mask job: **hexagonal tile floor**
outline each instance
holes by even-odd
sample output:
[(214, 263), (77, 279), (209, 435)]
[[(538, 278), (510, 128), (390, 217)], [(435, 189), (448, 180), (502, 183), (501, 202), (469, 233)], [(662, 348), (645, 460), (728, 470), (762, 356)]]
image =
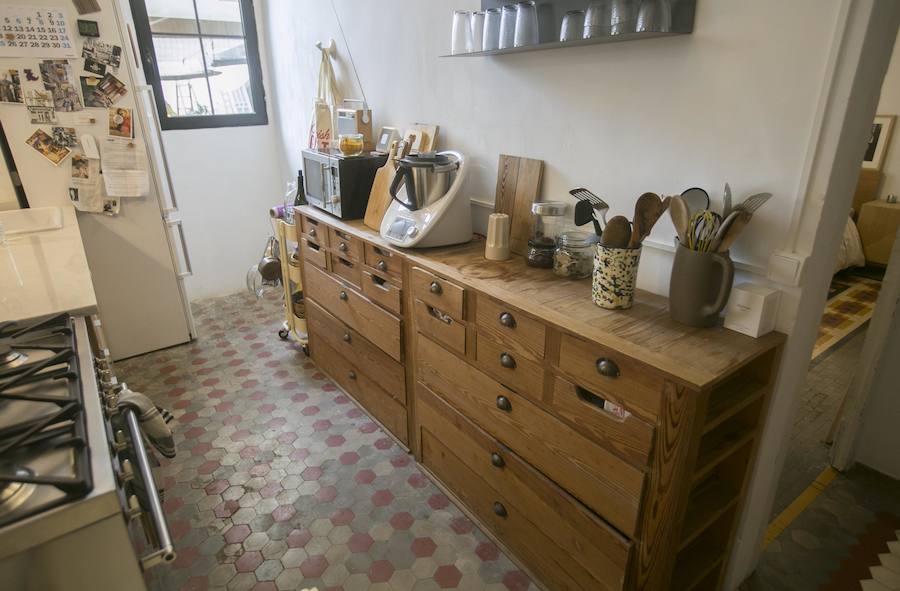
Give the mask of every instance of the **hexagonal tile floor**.
[(130, 386), (172, 410), (179, 456), (163, 465), (160, 474), (166, 489), (165, 509), (178, 554), (173, 565), (152, 570), (150, 585), (155, 591), (251, 590), (392, 591), (451, 589), (499, 591), (523, 591), (537, 588), (417, 468), (412, 457), (399, 448), (368, 416), (312, 365), (297, 346), (277, 338), (282, 316), (280, 299), (267, 298), (257, 302), (244, 293), (194, 303), (198, 337), (195, 342), (118, 363), (117, 372)]

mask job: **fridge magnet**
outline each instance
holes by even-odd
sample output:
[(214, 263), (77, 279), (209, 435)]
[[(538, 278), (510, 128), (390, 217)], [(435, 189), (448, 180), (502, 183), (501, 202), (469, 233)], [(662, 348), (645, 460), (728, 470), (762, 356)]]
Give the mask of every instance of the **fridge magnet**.
[(52, 129), (52, 135), (54, 143), (59, 147), (74, 148), (78, 146), (78, 140), (75, 128), (73, 127), (68, 127), (54, 126)]
[(39, 79), (34, 73), (32, 69), (27, 68), (23, 70), (27, 81), (32, 82), (38, 81)]
[(68, 190), (69, 194), (69, 197), (72, 202), (77, 204), (79, 201), (79, 191), (77, 188), (71, 187)]
[(90, 160), (85, 155), (79, 154), (73, 154), (72, 157), (71, 164), (72, 168), (71, 175), (73, 179), (80, 179), (85, 180), (90, 178)]
[(57, 6), (24, 6), (8, 4), (0, 4), (0, 54), (0, 58), (57, 58), (77, 57), (77, 53), (71, 37), (72, 30), (69, 26), (66, 11)]
[(79, 35), (86, 37), (100, 37), (98, 22), (94, 21), (77, 19), (77, 24)]
[(66, 112), (79, 111), (83, 108), (78, 91), (71, 81), (73, 78), (70, 64), (65, 60), (44, 60), (40, 65), (41, 77), (44, 88), (52, 93), (53, 101), (55, 110)]
[(15, 103), (23, 103), (23, 96), (20, 77), (17, 69), (5, 69), (0, 72), (0, 102)]
[(25, 142), (56, 166), (57, 166), (72, 152), (68, 148), (56, 145), (53, 141), (53, 138), (41, 129), (37, 129)]
[(82, 50), (82, 58), (89, 59), (104, 64), (114, 69), (118, 69), (121, 61), (121, 47), (111, 44), (99, 41), (93, 38), (89, 38), (85, 40)]
[(111, 74), (108, 74), (101, 79), (95, 88), (92, 97), (92, 102), (99, 102), (106, 107), (110, 107), (121, 98), (127, 94), (127, 88), (123, 82)]
[(106, 108), (107, 106), (99, 96), (95, 97), (94, 93), (97, 87), (103, 79), (92, 76), (81, 76), (80, 81), (82, 93), (84, 100), (84, 106), (88, 108)]
[(896, 115), (876, 115), (873, 123), (871, 129), (870, 137), (865, 152), (862, 167), (868, 169), (881, 170), (883, 166), (886, 153), (889, 146), (894, 125), (896, 119)]
[(107, 71), (107, 68), (105, 64), (89, 58), (85, 58), (84, 70), (96, 75), (101, 76), (105, 75)]
[(113, 216), (118, 215), (120, 211), (120, 199), (113, 197), (104, 197), (102, 203), (102, 213), (106, 215)]
[(29, 90), (25, 97), (25, 101), (26, 107), (30, 114), (32, 124), (51, 124), (57, 122), (52, 96), (49, 92), (37, 90)]
[(108, 108), (108, 131), (110, 137), (131, 139), (133, 136), (133, 126), (132, 109), (119, 107)]

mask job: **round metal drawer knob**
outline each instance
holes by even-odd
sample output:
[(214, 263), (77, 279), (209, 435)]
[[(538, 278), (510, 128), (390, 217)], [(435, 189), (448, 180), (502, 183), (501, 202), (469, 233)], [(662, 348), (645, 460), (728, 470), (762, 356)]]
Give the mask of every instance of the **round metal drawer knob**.
[(348, 299), (348, 296), (346, 292), (345, 291), (341, 291), (339, 294), (339, 299), (345, 301)]
[(503, 468), (505, 465), (505, 460), (501, 457), (499, 453), (493, 452), (490, 456), (492, 465), (498, 468)]
[(501, 365), (505, 368), (514, 369), (518, 366), (515, 360), (508, 352), (503, 352), (500, 356), (500, 361)]
[(620, 374), (620, 370), (615, 362), (607, 358), (601, 358), (597, 360), (596, 365), (597, 371), (603, 376), (611, 378), (617, 378)]
[(493, 512), (498, 516), (504, 518), (508, 516), (508, 512), (503, 504), (499, 502), (494, 502), (493, 507)]
[(378, 270), (383, 272), (387, 271), (387, 265), (385, 261), (384, 260), (380, 260), (376, 265)]
[(497, 408), (504, 411), (509, 412), (511, 411), (511, 403), (507, 397), (503, 396), (498, 396), (496, 400), (496, 404)]
[(500, 324), (506, 327), (511, 328), (516, 328), (516, 321), (514, 317), (511, 313), (507, 312), (502, 312), (499, 317)]
[(350, 379), (355, 380), (357, 379), (357, 375), (355, 371), (351, 370), (347, 374)]
[(345, 333), (342, 338), (344, 342), (351, 342), (351, 336), (349, 333)]
[(311, 228), (308, 233), (310, 237), (314, 237), (313, 238), (317, 237), (317, 233), (315, 228)]
[(341, 242), (338, 247), (341, 252), (346, 252), (348, 249), (347, 243)]
[(430, 287), (430, 292), (433, 294), (437, 295), (441, 295), (443, 291), (441, 285), (436, 282), (431, 282)]

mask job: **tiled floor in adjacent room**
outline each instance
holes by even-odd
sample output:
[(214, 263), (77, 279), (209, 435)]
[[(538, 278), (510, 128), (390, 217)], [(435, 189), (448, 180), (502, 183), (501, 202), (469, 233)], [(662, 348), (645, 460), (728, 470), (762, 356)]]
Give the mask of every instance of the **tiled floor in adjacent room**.
[(315, 368), (295, 344), (283, 342), (276, 335), (282, 316), (280, 299), (257, 301), (244, 293), (200, 302), (194, 306), (199, 335), (196, 342), (118, 363), (117, 372), (131, 386), (174, 412), (178, 457), (161, 468), (166, 490), (165, 508), (178, 553), (175, 564), (154, 569), (154, 591), (222, 589), (262, 591), (296, 589), (397, 591), (447, 589), (522, 591), (536, 588), (415, 466), (416, 462)]

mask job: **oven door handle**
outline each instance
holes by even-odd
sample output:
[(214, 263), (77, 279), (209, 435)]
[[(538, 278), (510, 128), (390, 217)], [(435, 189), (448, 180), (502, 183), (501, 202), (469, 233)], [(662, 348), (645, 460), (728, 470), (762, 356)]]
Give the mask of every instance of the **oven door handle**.
[(158, 494), (142, 432), (136, 415), (133, 409), (125, 408), (123, 412), (131, 438), (139, 471), (145, 487), (149, 504), (150, 520), (155, 531), (155, 540), (159, 548), (139, 558), (142, 568), (146, 570), (159, 564), (172, 562), (176, 555), (161, 501)]

